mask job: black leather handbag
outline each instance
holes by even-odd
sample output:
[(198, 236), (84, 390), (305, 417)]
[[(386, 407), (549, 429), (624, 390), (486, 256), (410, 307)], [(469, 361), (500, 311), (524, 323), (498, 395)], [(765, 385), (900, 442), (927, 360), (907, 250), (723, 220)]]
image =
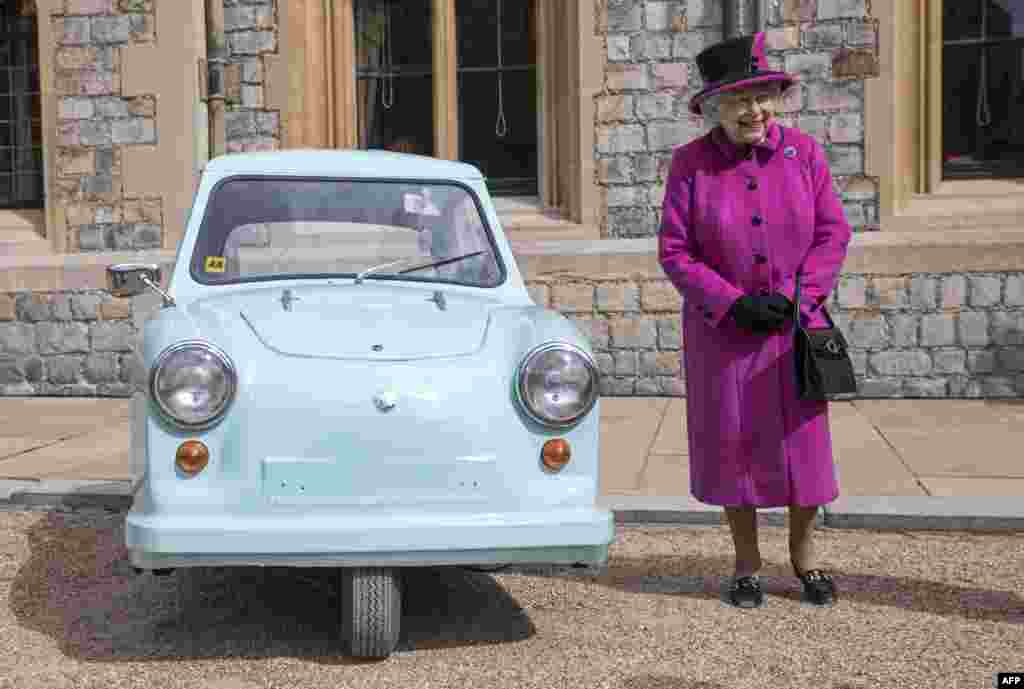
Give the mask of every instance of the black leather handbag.
[(800, 282), (797, 274), (794, 301), (795, 340), (794, 346), (798, 394), (800, 399), (824, 401), (841, 395), (845, 396), (857, 393), (857, 384), (847, 342), (840, 329), (836, 326), (824, 306), (820, 307), (831, 325), (827, 328), (804, 328), (800, 321)]

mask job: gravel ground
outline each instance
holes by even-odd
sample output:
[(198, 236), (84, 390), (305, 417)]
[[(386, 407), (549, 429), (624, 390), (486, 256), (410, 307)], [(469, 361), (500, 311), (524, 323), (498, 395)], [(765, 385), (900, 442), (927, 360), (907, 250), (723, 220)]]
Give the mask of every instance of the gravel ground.
[(994, 672), (1024, 669), (1024, 535), (819, 530), (822, 561), (833, 569), (842, 598), (833, 609), (816, 609), (800, 602), (797, 583), (788, 571), (785, 530), (762, 527), (766, 608), (738, 611), (722, 603), (722, 574), (731, 571), (730, 540), (725, 527), (620, 527), (607, 572), (585, 575), (544, 572), (490, 575), (453, 568), (420, 569), (411, 574), (400, 651), (384, 662), (356, 662), (338, 655), (336, 583), (330, 570), (259, 569), (193, 570), (163, 578), (133, 575), (123, 548), (123, 515), (83, 512), (0, 512), (0, 688), (28, 689), (73, 687), (242, 689), (300, 687), (362, 687), (416, 689), (434, 687), (685, 689), (783, 688), (787, 689), (946, 688), (992, 687)]

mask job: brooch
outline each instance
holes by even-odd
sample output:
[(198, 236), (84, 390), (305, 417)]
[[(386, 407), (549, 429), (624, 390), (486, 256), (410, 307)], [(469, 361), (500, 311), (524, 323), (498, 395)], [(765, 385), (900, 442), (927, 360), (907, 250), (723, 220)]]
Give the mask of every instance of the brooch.
[(788, 159), (795, 158), (797, 153), (795, 146), (786, 146), (783, 151), (784, 157)]

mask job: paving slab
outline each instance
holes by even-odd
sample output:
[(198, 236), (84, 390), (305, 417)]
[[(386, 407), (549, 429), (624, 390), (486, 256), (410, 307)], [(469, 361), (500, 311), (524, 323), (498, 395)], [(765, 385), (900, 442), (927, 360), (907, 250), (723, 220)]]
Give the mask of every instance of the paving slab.
[(674, 398), (667, 405), (661, 426), (658, 432), (651, 450), (653, 454), (687, 455), (689, 451), (687, 433), (686, 402), (685, 398)]
[(642, 494), (653, 497), (685, 495), (690, 493), (689, 470), (689, 460), (686, 454), (658, 454), (650, 453), (647, 458), (641, 470), (639, 482), (639, 488)]
[(605, 407), (606, 400), (602, 400), (602, 416), (600, 426), (600, 440), (601, 446), (599, 490), (603, 492), (610, 490), (640, 490), (640, 479), (644, 464), (662, 421), (669, 398), (656, 398), (656, 402), (641, 401), (631, 405), (620, 403)]
[(0, 460), (15, 456), (47, 445), (56, 441), (52, 440), (26, 437), (4, 437), (0, 436)]
[(1005, 477), (1024, 478), (1024, 465), (1019, 448), (1024, 437), (1024, 400), (857, 400), (854, 405), (875, 426), (915, 475), (962, 477)]
[(129, 462), (129, 420), (109, 421), (106, 427), (0, 461), (0, 478), (13, 479), (78, 479), (94, 478), (107, 479), (126, 478), (130, 477)]
[(665, 409), (673, 398), (663, 397), (601, 397), (600, 402), (602, 420), (609, 418), (640, 418), (648, 416), (655, 416), (659, 418), (663, 415)]
[(930, 495), (938, 497), (952, 497), (959, 496), (982, 497), (986, 496), (1007, 497), (1017, 497), (1021, 502), (1021, 511), (1024, 512), (1024, 479), (1016, 478), (941, 477), (927, 476), (920, 476), (919, 480), (927, 490)]
[(35, 442), (48, 443), (104, 428), (112, 420), (128, 418), (130, 414), (130, 400), (110, 398), (45, 398), (0, 398), (0, 438), (11, 438)]
[(849, 403), (835, 403), (830, 406), (830, 427), (832, 435), (833, 452), (840, 489), (844, 495), (926, 495), (912, 471), (874, 426), (870, 420)]
[(1024, 400), (1010, 399), (977, 400), (959, 399), (859, 399), (852, 401), (852, 405), (862, 414), (887, 428), (942, 428), (948, 425), (960, 426), (1012, 424), (1024, 425)]

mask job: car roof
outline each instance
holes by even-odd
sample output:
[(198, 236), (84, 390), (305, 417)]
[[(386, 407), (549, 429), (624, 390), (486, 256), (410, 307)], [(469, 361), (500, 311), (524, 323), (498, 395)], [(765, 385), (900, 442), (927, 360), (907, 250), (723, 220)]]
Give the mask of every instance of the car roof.
[(379, 150), (291, 149), (282, 151), (256, 152), (222, 155), (209, 162), (205, 169), (210, 173), (227, 174), (263, 174), (335, 177), (356, 177), (426, 179), (482, 179), (482, 175), (478, 168), (470, 164), (417, 155)]

